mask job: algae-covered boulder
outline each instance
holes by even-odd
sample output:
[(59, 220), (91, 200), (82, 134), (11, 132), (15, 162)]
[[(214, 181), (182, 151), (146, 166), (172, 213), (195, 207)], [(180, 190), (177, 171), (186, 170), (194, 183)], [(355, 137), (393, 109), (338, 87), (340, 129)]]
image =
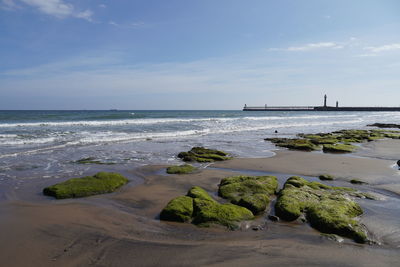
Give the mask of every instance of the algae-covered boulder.
[(341, 130), (328, 133), (306, 134), (303, 133), (296, 135), (301, 138), (267, 138), (264, 140), (270, 141), (277, 146), (297, 150), (308, 151), (319, 150), (323, 146), (323, 152), (349, 153), (352, 152), (357, 148), (350, 143), (358, 143), (374, 141), (385, 138), (400, 139), (400, 131), (388, 130), (364, 130), (348, 129), (346, 130)]
[(98, 194), (109, 193), (114, 191), (120, 187), (128, 182), (128, 179), (121, 175), (117, 173), (100, 172), (92, 176), (88, 176), (81, 178), (73, 178), (61, 183), (50, 186), (43, 189), (43, 194), (57, 198), (57, 199), (74, 198), (84, 197)]
[(236, 229), (240, 221), (253, 219), (254, 217), (251, 211), (245, 208), (232, 204), (221, 204), (215, 201), (206, 200), (197, 198), (193, 199), (194, 207), (194, 214), (193, 223), (202, 226), (208, 226), (211, 224), (219, 224), (227, 227), (230, 229)]
[(217, 224), (225, 226), (230, 229), (234, 229), (238, 227), (240, 221), (253, 219), (254, 217), (251, 211), (245, 208), (232, 204), (221, 204), (214, 200), (202, 187), (195, 186), (189, 190), (186, 196), (181, 196), (171, 200), (163, 210), (160, 215), (161, 220), (185, 222), (191, 222), (194, 224), (201, 226), (209, 226), (212, 224)]
[(278, 186), (277, 178), (274, 176), (235, 176), (222, 179), (219, 186), (218, 194), (222, 197), (230, 200), (234, 204), (245, 207), (250, 210), (255, 214), (259, 213), (265, 210), (269, 202), (269, 196), (274, 194), (277, 190)]
[(184, 222), (188, 222), (191, 220), (193, 213), (193, 200), (191, 197), (185, 196), (179, 196), (179, 197), (172, 199), (162, 211), (160, 214), (160, 219), (162, 220), (171, 221)]
[(188, 164), (183, 164), (185, 165), (175, 166), (171, 166), (166, 169), (166, 172), (169, 174), (188, 174), (193, 172), (197, 170), (197, 168), (193, 166)]
[(321, 148), (317, 145), (316, 145), (308, 139), (299, 139), (279, 138), (267, 138), (264, 140), (274, 143), (276, 146), (283, 147), (295, 150), (308, 151), (318, 150)]
[(187, 192), (187, 196), (193, 198), (193, 199), (196, 198), (204, 200), (214, 201), (214, 199), (202, 188), (198, 186), (194, 186)]
[(181, 152), (178, 154), (178, 158), (180, 158), (184, 161), (195, 161), (203, 163), (206, 162), (222, 161), (230, 159), (230, 158), (226, 152), (221, 151), (213, 149), (209, 149), (201, 147), (193, 147), (190, 151), (186, 152)]
[(349, 153), (353, 152), (356, 148), (355, 146), (346, 144), (327, 144), (323, 145), (323, 150), (324, 152), (341, 153)]
[(336, 234), (354, 239), (357, 242), (363, 243), (367, 241), (367, 236), (365, 231), (361, 225), (354, 218), (363, 213), (361, 207), (355, 202), (348, 197), (353, 194), (354, 190), (341, 187), (332, 187), (316, 182), (310, 182), (300, 177), (295, 176), (288, 179), (279, 194), (275, 207), (275, 211), (277, 216), (284, 220), (291, 221), (295, 220), (303, 214), (305, 214), (308, 221), (312, 227), (324, 233), (329, 233)]

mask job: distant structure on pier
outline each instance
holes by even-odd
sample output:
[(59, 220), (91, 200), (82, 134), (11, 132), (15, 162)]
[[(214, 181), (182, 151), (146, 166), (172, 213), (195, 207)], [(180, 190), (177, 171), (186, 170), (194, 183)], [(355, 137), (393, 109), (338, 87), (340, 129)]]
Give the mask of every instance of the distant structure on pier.
[(248, 107), (246, 103), (242, 111), (400, 111), (400, 107), (339, 107), (339, 103), (340, 102), (336, 101), (336, 106), (327, 106), (327, 96), (325, 93), (324, 97), (324, 101), (323, 106), (267, 106), (267, 103), (263, 106), (249, 106)]

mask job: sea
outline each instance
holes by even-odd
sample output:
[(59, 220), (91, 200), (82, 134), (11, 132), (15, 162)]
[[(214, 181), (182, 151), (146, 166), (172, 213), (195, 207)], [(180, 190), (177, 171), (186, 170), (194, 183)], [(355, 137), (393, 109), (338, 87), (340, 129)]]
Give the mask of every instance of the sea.
[(133, 168), (149, 164), (178, 164), (177, 153), (188, 150), (194, 146), (202, 146), (224, 150), (237, 157), (268, 157), (273, 155), (276, 147), (263, 139), (269, 137), (294, 137), (299, 133), (311, 133), (328, 132), (342, 129), (363, 128), (374, 122), (391, 122), (400, 121), (400, 112), (300, 112), (296, 111), (284, 112), (275, 111), (263, 112), (252, 112), (224, 110), (212, 111), (175, 111), (111, 110), (93, 111), (89, 110), (59, 111), (0, 111), (0, 183), (9, 179), (22, 179), (71, 177), (90, 173), (100, 168), (99, 164), (77, 164), (76, 161), (85, 158), (91, 158), (110, 168), (115, 167)]

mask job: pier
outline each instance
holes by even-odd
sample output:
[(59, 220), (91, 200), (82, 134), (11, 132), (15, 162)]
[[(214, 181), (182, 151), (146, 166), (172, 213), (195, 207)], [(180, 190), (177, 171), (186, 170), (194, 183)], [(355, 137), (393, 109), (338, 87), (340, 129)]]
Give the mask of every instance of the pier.
[(246, 103), (242, 111), (400, 111), (400, 107), (339, 107), (338, 101), (336, 101), (336, 106), (327, 106), (327, 97), (325, 94), (324, 99), (324, 106), (266, 106), (268, 105), (260, 106), (247, 106)]

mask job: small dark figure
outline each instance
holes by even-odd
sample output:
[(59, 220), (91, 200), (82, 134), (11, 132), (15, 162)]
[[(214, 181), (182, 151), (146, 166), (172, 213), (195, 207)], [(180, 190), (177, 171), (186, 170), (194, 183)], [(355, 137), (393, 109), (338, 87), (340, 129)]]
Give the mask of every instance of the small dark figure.
[(400, 169), (400, 160), (399, 161), (398, 159), (397, 164)]
[(276, 131), (275, 129), (275, 133), (278, 133), (277, 129)]

